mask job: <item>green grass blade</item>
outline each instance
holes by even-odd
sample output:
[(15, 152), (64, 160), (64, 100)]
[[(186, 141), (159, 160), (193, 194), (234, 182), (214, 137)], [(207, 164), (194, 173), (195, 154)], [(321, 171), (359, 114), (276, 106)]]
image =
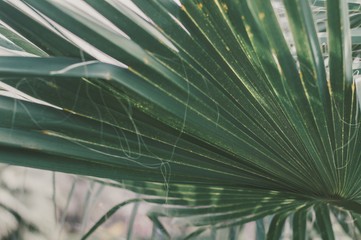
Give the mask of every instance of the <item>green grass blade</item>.
[(266, 238), (266, 234), (264, 220), (263, 218), (261, 219), (256, 220), (256, 240), (265, 240)]
[(195, 238), (197, 237), (203, 233), (206, 229), (204, 228), (200, 228), (202, 229), (199, 229), (187, 235), (184, 239), (185, 240), (197, 239)]
[(127, 240), (131, 240), (132, 239), (133, 229), (134, 224), (136, 216), (139, 206), (139, 203), (141, 202), (135, 202), (130, 216), (129, 224), (127, 234)]
[(285, 222), (288, 216), (288, 213), (281, 213), (274, 215), (268, 229), (267, 236), (267, 240), (276, 240), (280, 239), (281, 235), (282, 235)]
[(295, 212), (293, 216), (293, 240), (305, 240), (306, 238), (306, 228), (307, 220), (308, 208), (304, 208)]
[(132, 199), (128, 200), (116, 205), (106, 212), (94, 225), (90, 228), (86, 234), (82, 236), (81, 240), (85, 240), (86, 239), (101, 225), (110, 217), (120, 208), (128, 204), (141, 201), (144, 199), (137, 198), (136, 199)]
[(327, 240), (325, 239), (331, 240), (335, 239), (334, 234), (332, 227), (332, 224), (330, 218), (329, 207), (328, 209), (327, 205), (321, 203), (321, 204), (316, 205), (314, 208), (316, 216), (316, 223), (320, 232), (321, 236), (323, 240)]
[(148, 215), (148, 216), (153, 223), (155, 227), (155, 229), (160, 230), (163, 235), (167, 238), (165, 239), (171, 239), (171, 237), (167, 230), (166, 229), (163, 225), (159, 220), (157, 216), (153, 215)]

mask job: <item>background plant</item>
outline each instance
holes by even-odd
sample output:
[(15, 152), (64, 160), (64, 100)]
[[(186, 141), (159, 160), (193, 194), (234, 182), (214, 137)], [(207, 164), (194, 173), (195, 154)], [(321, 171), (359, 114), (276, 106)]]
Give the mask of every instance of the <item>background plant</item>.
[[(180, 3), (165, 0), (133, 1), (146, 16), (140, 16), (120, 1), (113, 0), (59, 1), (0, 1), (2, 51), (17, 56), (0, 58), (1, 85), (6, 91), (0, 102), (0, 133), (1, 161), (13, 164), (116, 180), (117, 185), (145, 195), (156, 196), (131, 200), (162, 204), (149, 212), (149, 216), (160, 231), (169, 238), (158, 217), (170, 217), (178, 219), (178, 224), (192, 225), (200, 228), (189, 237), (194, 237), (209, 228), (217, 229), (238, 226), (251, 221), (259, 220), (257, 226), (262, 229), (262, 218), (273, 215), (267, 234), (268, 239), (279, 239), (286, 220), (292, 221), (293, 239), (305, 239), (308, 217), (315, 222), (313, 226), (323, 239), (334, 239), (331, 221), (332, 215), (337, 215), (344, 230), (352, 237), (360, 234), (360, 166), (358, 89), (359, 7), (359, 1), (330, 0), (309, 2), (300, 0), (284, 1), (255, 0), (251, 1), (198, 1), (185, 0)], [(284, 9), (286, 27), (281, 28), (274, 6)], [(114, 208), (110, 213), (130, 202), (124, 202)]]

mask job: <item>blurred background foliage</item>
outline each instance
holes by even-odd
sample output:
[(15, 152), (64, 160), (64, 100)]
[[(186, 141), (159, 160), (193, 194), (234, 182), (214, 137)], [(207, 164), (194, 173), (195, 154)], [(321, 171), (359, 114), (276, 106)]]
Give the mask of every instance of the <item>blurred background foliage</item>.
[(2, 239), (263, 239), (361, 239), (361, 185), (359, 97), (361, 32), (361, 1), (354, 0), (230, 1), (107, 0), (67, 1), (6, 0), (0, 2), (0, 115), (1, 161), (5, 163), (57, 171), (53, 172), (2, 164), (0, 175), (0, 235)]

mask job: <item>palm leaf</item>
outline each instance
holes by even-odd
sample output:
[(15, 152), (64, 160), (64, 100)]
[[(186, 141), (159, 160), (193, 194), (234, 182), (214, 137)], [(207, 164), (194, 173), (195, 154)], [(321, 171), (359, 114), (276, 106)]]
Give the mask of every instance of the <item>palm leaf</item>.
[[(178, 223), (201, 227), (190, 238), (200, 235), (206, 228), (216, 229), (241, 225), (275, 214), (267, 232), (267, 239), (281, 238), (283, 225), (288, 218), (293, 219), (293, 239), (306, 239), (307, 214), (313, 207), (316, 215), (316, 227), (323, 239), (330, 239), (334, 236), (328, 208), (336, 207), (352, 213), (355, 220), (361, 213), (361, 174), (357, 85), (353, 82), (352, 52), (359, 44), (357, 29), (359, 19), (351, 14), (360, 3), (335, 0), (310, 2), (298, 0), (275, 2), (282, 7), (289, 23), (289, 32), (295, 47), (295, 54), (290, 49), (290, 44), (272, 1), (183, 0), (181, 4), (164, 0), (133, 0), (139, 10), (132, 9), (119, 0), (55, 1), (25, 0), (20, 2), (0, 1), (0, 20), (1, 48), (11, 53), (0, 57), (1, 87), (6, 90), (0, 98), (0, 149), (1, 161), (12, 164), (115, 180), (120, 183), (114, 185), (157, 198), (141, 198), (156, 205), (149, 214), (156, 226), (161, 226), (160, 216), (176, 218)], [(84, 237), (92, 232), (125, 202), (113, 207)], [(327, 43), (328, 53), (322, 51), (319, 38), (322, 25), (327, 27), (327, 35), (321, 35), (321, 42)], [(324, 9), (314, 15), (315, 7)]]

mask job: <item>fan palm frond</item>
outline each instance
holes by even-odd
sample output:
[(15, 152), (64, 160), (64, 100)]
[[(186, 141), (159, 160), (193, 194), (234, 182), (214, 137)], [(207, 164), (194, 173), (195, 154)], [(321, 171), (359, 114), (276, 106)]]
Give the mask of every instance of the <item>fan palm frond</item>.
[[(291, 0), (287, 1), (255, 0), (183, 0), (179, 3), (167, 0), (134, 0), (135, 8), (116, 0), (39, 1), (35, 0), (13, 1), (0, 1), (0, 52), (0, 65), (1, 87), (8, 90), (0, 98), (0, 161), (12, 164), (116, 180), (119, 186), (157, 198), (139, 199), (159, 204), (148, 215), (161, 229), (160, 216), (178, 218), (180, 223), (200, 227), (193, 237), (210, 227), (215, 229), (240, 225), (274, 214), (267, 233), (268, 239), (278, 239), (288, 218), (293, 220), (293, 239), (305, 239), (309, 213), (315, 213), (316, 223), (314, 227), (324, 239), (334, 239), (330, 209), (352, 214), (355, 224), (352, 229), (360, 229), (361, 199), (360, 124), (358, 100), (359, 82), (356, 50), (359, 46), (359, 2), (338, 0), (316, 1)], [(282, 9), (283, 17), (275, 8), (275, 4)], [(286, 25), (280, 25), (280, 18)], [(321, 48), (321, 42), (328, 48)]]

